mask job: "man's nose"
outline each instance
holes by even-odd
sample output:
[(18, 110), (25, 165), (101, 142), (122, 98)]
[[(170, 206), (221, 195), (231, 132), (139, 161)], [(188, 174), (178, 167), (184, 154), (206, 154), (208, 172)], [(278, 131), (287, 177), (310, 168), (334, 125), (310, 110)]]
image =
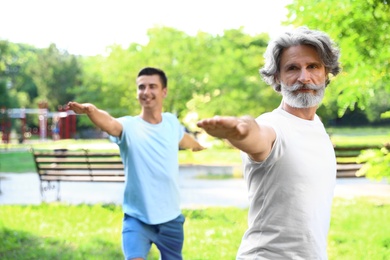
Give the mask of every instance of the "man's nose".
[(150, 88), (149, 87), (145, 87), (143, 91), (144, 94), (148, 94), (150, 92)]
[(309, 83), (310, 81), (310, 74), (306, 69), (302, 69), (300, 72), (298, 79), (298, 81), (304, 84)]

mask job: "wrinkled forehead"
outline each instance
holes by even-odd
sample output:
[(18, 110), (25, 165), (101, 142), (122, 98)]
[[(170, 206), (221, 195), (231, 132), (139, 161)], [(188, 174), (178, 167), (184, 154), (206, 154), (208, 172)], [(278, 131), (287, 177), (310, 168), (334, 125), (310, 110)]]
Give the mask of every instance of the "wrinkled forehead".
[(309, 64), (314, 63), (324, 64), (319, 54), (317, 49), (314, 46), (301, 44), (303, 45), (296, 45), (288, 47), (283, 49), (281, 54), (279, 67), (280, 66), (285, 65), (290, 63), (292, 64), (305, 62)]

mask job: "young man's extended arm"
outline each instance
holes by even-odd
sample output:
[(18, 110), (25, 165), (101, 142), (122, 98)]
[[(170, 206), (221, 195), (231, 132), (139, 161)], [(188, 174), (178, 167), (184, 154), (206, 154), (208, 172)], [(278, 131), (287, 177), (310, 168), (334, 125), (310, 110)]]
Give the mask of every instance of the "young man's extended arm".
[(86, 114), (94, 124), (102, 130), (113, 136), (119, 137), (122, 132), (122, 125), (118, 121), (105, 111), (99, 109), (94, 105), (89, 103), (85, 103), (81, 104), (76, 102), (69, 102), (68, 105), (69, 109), (73, 110), (76, 114)]
[(269, 154), (272, 148), (272, 146), (276, 138), (276, 133), (271, 127), (265, 126), (261, 126), (252, 118), (247, 116), (239, 118), (235, 117), (224, 117), (216, 116), (212, 118), (202, 120), (197, 123), (198, 127), (202, 128), (210, 135), (218, 138), (222, 138), (227, 140), (235, 147), (248, 154), (254, 161), (263, 161)]
[(192, 149), (192, 151), (199, 151), (204, 149), (204, 148), (194, 137), (187, 133), (184, 133), (184, 135), (180, 142), (179, 143), (179, 147), (183, 149)]

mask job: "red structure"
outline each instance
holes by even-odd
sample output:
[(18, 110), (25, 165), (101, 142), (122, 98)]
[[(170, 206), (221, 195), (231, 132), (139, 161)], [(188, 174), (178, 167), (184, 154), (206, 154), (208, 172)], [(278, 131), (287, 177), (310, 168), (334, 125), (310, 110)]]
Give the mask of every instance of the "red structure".
[(48, 122), (52, 122), (55, 117), (59, 117), (59, 135), (60, 139), (68, 139), (73, 138), (76, 134), (76, 114), (72, 110), (68, 110), (64, 107), (60, 106), (56, 112), (49, 112), (47, 108), (47, 103), (41, 102), (38, 109), (30, 109), (18, 108), (8, 109), (4, 108), (4, 107), (0, 109), (0, 130), (2, 138), (1, 138), (3, 143), (10, 143), (10, 136), (12, 128), (12, 119), (16, 118), (21, 120), (21, 133), (19, 138), (19, 142), (23, 142), (26, 137), (26, 114), (34, 114), (38, 116), (39, 126), (38, 134), (39, 134), (41, 140), (46, 140), (48, 135), (52, 135), (52, 128), (48, 126)]
[(76, 134), (76, 115), (72, 110), (68, 110), (67, 107), (61, 106), (58, 107), (58, 108), (60, 120), (60, 135), (61, 139), (68, 139), (73, 138)]
[(11, 126), (12, 127), (11, 119), (8, 115), (7, 111), (5, 107), (2, 107), (0, 111), (0, 130), (2, 133), (2, 142), (5, 143), (9, 143), (10, 141)]

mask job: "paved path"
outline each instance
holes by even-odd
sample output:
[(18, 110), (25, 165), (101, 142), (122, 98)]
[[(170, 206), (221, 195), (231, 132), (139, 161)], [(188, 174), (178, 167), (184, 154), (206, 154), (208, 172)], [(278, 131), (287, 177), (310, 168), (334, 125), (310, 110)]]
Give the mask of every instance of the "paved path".
[[(193, 174), (182, 174), (180, 180), (181, 202), (182, 208), (194, 208), (214, 206), (231, 206), (244, 208), (248, 206), (246, 188), (246, 186), (243, 179), (209, 180), (194, 178)], [(76, 204), (85, 203), (89, 204), (102, 203), (109, 203), (120, 204), (122, 200), (123, 183), (71, 183), (63, 182), (61, 185), (61, 200), (63, 203)], [(0, 195), (0, 204), (40, 204), (41, 200), (39, 188), (39, 179), (36, 173), (15, 174), (11, 173), (0, 173), (1, 182), (0, 183), (2, 193)], [(385, 182), (376, 182), (363, 178), (338, 178), (335, 193), (335, 197), (372, 196), (390, 198), (390, 185)], [(55, 201), (55, 190), (47, 192), (47, 202)]]

